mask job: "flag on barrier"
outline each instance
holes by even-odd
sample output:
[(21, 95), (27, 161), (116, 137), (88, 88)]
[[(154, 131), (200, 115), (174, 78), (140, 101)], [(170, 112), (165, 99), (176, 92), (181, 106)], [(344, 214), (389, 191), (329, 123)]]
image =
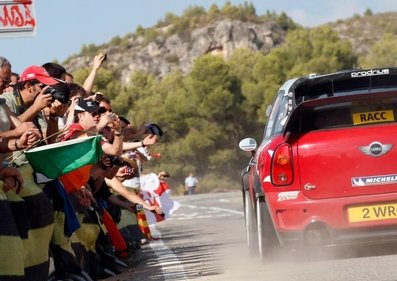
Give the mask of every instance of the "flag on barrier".
[(33, 168), (36, 174), (48, 180), (55, 179), (60, 176), (86, 165), (98, 162), (102, 153), (102, 149), (100, 144), (102, 136), (98, 135), (99, 136), (83, 137), (72, 140), (51, 144), (31, 149), (24, 152), (30, 164)]
[(146, 215), (144, 210), (142, 209), (138, 210), (137, 211), (137, 218), (138, 226), (141, 231), (148, 240), (152, 240), (153, 238), (148, 224)]
[(151, 205), (155, 205), (159, 206), (162, 210), (164, 215), (160, 216), (149, 211), (145, 210), (147, 218), (148, 224), (152, 225), (165, 219), (169, 218), (180, 206), (178, 202), (173, 200), (170, 195), (170, 190), (169, 186), (162, 186), (162, 184), (158, 177), (155, 173), (149, 173), (140, 177), (140, 194), (143, 199), (147, 204)]

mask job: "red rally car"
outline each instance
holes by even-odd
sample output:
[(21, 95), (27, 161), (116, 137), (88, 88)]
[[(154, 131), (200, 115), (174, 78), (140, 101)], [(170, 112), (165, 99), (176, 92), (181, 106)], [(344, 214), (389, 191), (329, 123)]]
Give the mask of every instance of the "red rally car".
[(263, 139), (258, 148), (255, 139), (249, 138), (240, 141), (240, 149), (252, 152), (252, 158), (242, 173), (242, 181), (245, 221), (248, 245), (252, 251), (258, 251), (263, 258), (279, 247), (295, 242), (311, 245), (327, 245), (350, 244), (397, 240), (397, 68), (343, 71), (325, 75), (312, 75), (287, 81), (279, 90), (269, 111)]

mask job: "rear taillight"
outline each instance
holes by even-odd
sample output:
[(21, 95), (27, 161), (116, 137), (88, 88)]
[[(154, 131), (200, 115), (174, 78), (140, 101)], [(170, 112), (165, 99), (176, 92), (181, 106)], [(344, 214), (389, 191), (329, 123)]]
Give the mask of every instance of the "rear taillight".
[(293, 177), (292, 150), (289, 144), (284, 143), (277, 147), (273, 155), (271, 169), (271, 176), (272, 184), (278, 186), (283, 186), (291, 184), (293, 181)]

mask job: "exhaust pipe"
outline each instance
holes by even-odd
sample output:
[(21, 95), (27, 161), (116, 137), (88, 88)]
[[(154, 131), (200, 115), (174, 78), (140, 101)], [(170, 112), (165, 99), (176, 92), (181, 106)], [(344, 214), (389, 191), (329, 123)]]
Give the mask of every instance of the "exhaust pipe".
[(306, 227), (304, 235), (305, 242), (310, 246), (329, 245), (331, 241), (331, 234), (328, 228), (324, 223), (318, 222), (313, 222)]

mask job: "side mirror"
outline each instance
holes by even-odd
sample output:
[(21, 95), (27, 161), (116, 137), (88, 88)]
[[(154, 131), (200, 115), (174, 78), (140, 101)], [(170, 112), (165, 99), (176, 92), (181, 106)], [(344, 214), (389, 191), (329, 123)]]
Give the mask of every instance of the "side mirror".
[(257, 143), (256, 143), (255, 139), (251, 138), (246, 138), (242, 140), (241, 140), (239, 144), (239, 148), (244, 151), (250, 152), (254, 152), (257, 147)]

